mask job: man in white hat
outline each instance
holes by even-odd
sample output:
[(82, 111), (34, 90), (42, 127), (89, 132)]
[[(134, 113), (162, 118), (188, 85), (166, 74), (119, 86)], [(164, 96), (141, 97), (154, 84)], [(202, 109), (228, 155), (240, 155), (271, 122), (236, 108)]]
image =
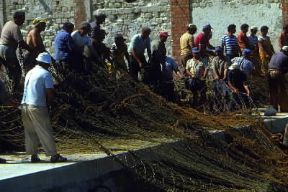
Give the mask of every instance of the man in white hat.
[(51, 56), (46, 52), (44, 52), (39, 54), (37, 58), (36, 57), (37, 65), (33, 69), (28, 72), (25, 78), (23, 98), (21, 103), (22, 105), (22, 119), (23, 125), (25, 129), (25, 142), (26, 152), (31, 155), (31, 162), (38, 162), (41, 160), (38, 156), (38, 147), (40, 143), (43, 147), (47, 155), (51, 156), (50, 162), (62, 162), (68, 160), (57, 153), (55, 142), (52, 134), (52, 130), (51, 123), (49, 117), (48, 111), (47, 104), (51, 102), (53, 98), (54, 92), (52, 75), (49, 73), (48, 68), (50, 67), (52, 60)]
[(245, 73), (241, 70), (240, 71), (240, 67), (239, 63), (235, 62), (227, 69), (229, 69), (228, 76), (228, 85), (233, 95), (234, 100), (241, 106), (244, 104), (245, 104), (249, 107), (248, 97), (250, 97), (250, 90), (247, 81), (247, 77)]
[(281, 50), (273, 55), (269, 63), (268, 68), (268, 80), (270, 96), (270, 104), (276, 109), (278, 109), (278, 104), (280, 108), (281, 113), (282, 112), (286, 112), (288, 111), (288, 107), (287, 103), (288, 103), (285, 83), (286, 83), (285, 79), (285, 75), (288, 71), (288, 46), (283, 46)]

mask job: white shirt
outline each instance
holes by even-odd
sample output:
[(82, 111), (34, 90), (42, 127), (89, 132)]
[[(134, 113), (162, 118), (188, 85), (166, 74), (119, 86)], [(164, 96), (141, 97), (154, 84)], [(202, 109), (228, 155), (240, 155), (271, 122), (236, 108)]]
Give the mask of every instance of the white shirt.
[(47, 106), (46, 99), (46, 89), (53, 88), (54, 88), (52, 75), (46, 70), (42, 67), (38, 65), (36, 65), (33, 69), (28, 72), (25, 78), (24, 89), (24, 91), (22, 100), (21, 104), (26, 104), (38, 106), (43, 107)]

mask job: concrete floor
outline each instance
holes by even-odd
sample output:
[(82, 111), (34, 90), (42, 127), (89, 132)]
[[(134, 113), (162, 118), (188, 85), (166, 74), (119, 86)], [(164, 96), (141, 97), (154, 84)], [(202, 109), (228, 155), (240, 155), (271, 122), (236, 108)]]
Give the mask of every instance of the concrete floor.
[(12, 154), (0, 155), (0, 158), (6, 159), (8, 163), (4, 164), (0, 164), (0, 183), (2, 179), (3, 180), (11, 178), (16, 177), (22, 176), (35, 173), (49, 170), (62, 167), (65, 166), (72, 165), (79, 162), (88, 161), (103, 158), (108, 156), (104, 153), (94, 154), (81, 154), (69, 155), (65, 155), (69, 160), (68, 162), (60, 163), (50, 163), (50, 158), (45, 156), (44, 154), (40, 154), (41, 162), (37, 163), (30, 163), (30, 157), (26, 155), (23, 153), (14, 153), (16, 154)]

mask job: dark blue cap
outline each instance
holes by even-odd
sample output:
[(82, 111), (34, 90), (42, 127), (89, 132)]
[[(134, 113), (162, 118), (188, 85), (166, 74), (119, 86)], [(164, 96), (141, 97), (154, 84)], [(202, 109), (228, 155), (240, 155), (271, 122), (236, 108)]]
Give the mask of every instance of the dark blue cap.
[(209, 30), (213, 29), (210, 24), (205, 25), (203, 26), (203, 30), (208, 30), (211, 29)]
[(218, 46), (215, 48), (215, 52), (223, 52), (223, 51), (222, 47)]
[(252, 53), (252, 50), (248, 49), (244, 49), (242, 52), (243, 55), (248, 55)]
[(199, 53), (200, 51), (197, 47), (193, 47), (192, 49), (192, 53)]

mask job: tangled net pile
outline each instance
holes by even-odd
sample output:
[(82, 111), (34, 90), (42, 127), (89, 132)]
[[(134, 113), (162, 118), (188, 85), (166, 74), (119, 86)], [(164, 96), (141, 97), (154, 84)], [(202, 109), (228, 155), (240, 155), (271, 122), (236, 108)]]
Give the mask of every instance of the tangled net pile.
[[(56, 98), (50, 111), (52, 122), (56, 135), (57, 147), (61, 153), (83, 153), (104, 152), (113, 157), (135, 175), (137, 179), (143, 181), (161, 191), (288, 191), (288, 184), (287, 170), (288, 166), (287, 156), (269, 138), (270, 136), (257, 116), (252, 116), (244, 111), (212, 116), (198, 112), (190, 108), (182, 107), (167, 101), (150, 91), (148, 87), (140, 83), (136, 83), (125, 73), (118, 80), (104, 68), (99, 68), (91, 75), (81, 75), (74, 73), (66, 74), (65, 80), (60, 74), (53, 73), (59, 83), (56, 88)], [(23, 131), (19, 109), (3, 107), (0, 110), (0, 149), (23, 149)], [(178, 144), (161, 145), (157, 148), (151, 148), (151, 153), (160, 158), (154, 161), (139, 156), (134, 152), (129, 150), (134, 141), (139, 141), (160, 144), (166, 141), (174, 141)], [(221, 140), (211, 136), (207, 130), (225, 130), (225, 139)], [(128, 151), (128, 159), (120, 159), (113, 155), (115, 151)], [(247, 127), (240, 130), (234, 127)]]

